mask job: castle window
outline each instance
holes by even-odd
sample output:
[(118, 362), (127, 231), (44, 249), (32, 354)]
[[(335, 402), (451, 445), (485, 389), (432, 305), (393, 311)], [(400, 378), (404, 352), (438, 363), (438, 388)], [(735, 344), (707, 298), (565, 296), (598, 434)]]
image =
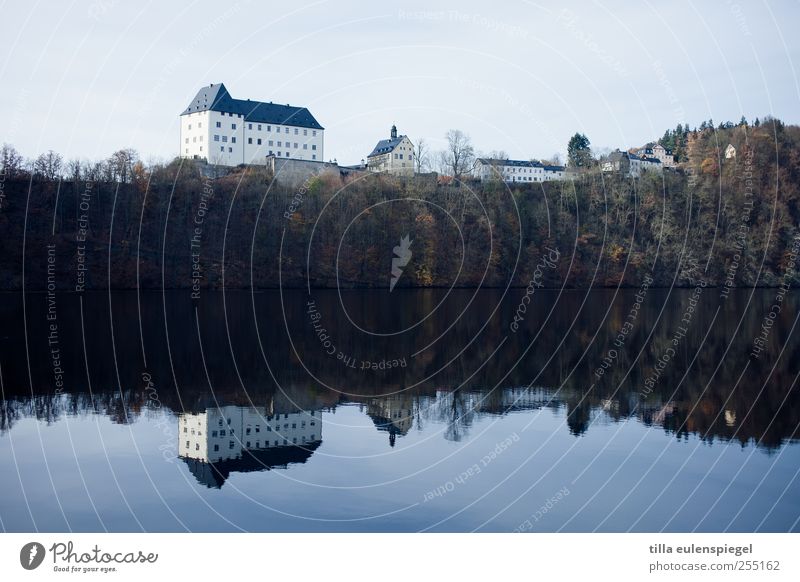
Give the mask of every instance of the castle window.
[(248, 125), (248, 129), (251, 130), (253, 129), (253, 127), (252, 123), (249, 123)]
[(312, 155), (312, 160), (316, 160), (316, 155), (314, 155), (316, 154)]
[(294, 149), (297, 149), (298, 148), (298, 144), (296, 141), (293, 145)]
[(295, 128), (294, 130), (294, 134), (297, 135), (298, 135), (299, 130), (297, 129), (299, 128)]
[(306, 136), (308, 135), (308, 133), (307, 129), (304, 129), (303, 131), (303, 135)]
[(316, 144), (312, 144), (312, 150), (316, 150), (317, 149)]
[(259, 138), (257, 140), (257, 145), (262, 145), (262, 140), (263, 139)]
[(221, 122), (217, 121), (216, 123), (216, 127), (219, 128), (221, 128)]
[(219, 141), (219, 136), (218, 134), (214, 134), (214, 141)]
[(232, 154), (232, 147), (230, 147), (228, 149), (230, 154), (231, 152)]
[(231, 143), (236, 143), (236, 137), (231, 137)]
[(267, 125), (267, 131), (270, 132), (271, 130), (271, 126), (269, 125)]
[(308, 144), (303, 144), (303, 149), (306, 150), (308, 149)]
[(289, 127), (285, 127), (285, 133), (288, 134), (289, 132)]
[(228, 143), (227, 142), (227, 136), (224, 136), (223, 134), (222, 138), (222, 142)]
[(234, 447), (234, 443), (235, 445), (234, 441), (229, 441), (229, 449), (233, 449)]
[(188, 124), (188, 130), (191, 130), (192, 127), (191, 124)]
[(260, 131), (262, 130), (262, 125), (260, 124), (257, 125), (257, 130)]
[(219, 446), (220, 445), (216, 444), (214, 446), (214, 451), (217, 452), (219, 451)]
[(252, 138), (248, 138), (248, 144), (252, 144), (253, 143), (253, 139)]
[(235, 130), (236, 129), (236, 125), (237, 124), (233, 123), (231, 125), (232, 130)]
[(224, 152), (225, 149), (224, 146), (220, 146), (220, 151), (223, 152)]
[(281, 141), (277, 141), (277, 147), (282, 147), (282, 143)]
[(312, 136), (316, 136), (317, 134), (316, 130), (312, 130)]
[(273, 145), (273, 140), (269, 140), (268, 143), (269, 146), (273, 146), (274, 144)]

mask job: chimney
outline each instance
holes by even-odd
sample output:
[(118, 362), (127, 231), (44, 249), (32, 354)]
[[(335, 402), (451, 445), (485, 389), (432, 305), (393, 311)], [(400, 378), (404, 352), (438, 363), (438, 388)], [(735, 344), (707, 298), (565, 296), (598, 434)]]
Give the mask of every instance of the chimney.
[(390, 137), (392, 139), (396, 139), (397, 137), (397, 129), (395, 125), (394, 124), (391, 128)]

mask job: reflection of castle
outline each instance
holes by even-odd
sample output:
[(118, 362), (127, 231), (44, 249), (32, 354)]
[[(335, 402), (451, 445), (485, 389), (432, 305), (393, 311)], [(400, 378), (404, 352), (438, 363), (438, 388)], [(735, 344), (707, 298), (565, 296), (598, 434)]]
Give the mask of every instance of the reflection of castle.
[(374, 422), (377, 430), (389, 432), (390, 447), (394, 445), (397, 434), (406, 435), (412, 427), (414, 418), (413, 411), (413, 398), (407, 394), (402, 393), (373, 399), (368, 404), (367, 413)]
[(210, 487), (221, 487), (231, 472), (242, 472), (264, 470), (305, 462), (322, 441), (322, 424), (320, 411), (307, 411), (279, 414), (266, 414), (254, 407), (224, 406), (217, 408), (209, 408), (200, 413), (187, 413), (179, 415), (179, 455), (187, 464), (198, 481)]

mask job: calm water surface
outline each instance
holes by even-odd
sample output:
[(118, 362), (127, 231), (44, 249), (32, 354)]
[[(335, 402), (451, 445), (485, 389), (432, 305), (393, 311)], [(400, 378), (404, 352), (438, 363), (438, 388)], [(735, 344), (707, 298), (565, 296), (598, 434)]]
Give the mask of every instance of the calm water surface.
[[(660, 531), (798, 531), (800, 514), (800, 473), (797, 318), (800, 301), (793, 291), (764, 337), (762, 325), (775, 299), (775, 290), (738, 291), (724, 301), (713, 288), (695, 297), (692, 290), (651, 290), (637, 302), (636, 291), (540, 292), (520, 310), (524, 290), (345, 291), (204, 292), (198, 301), (185, 292), (2, 295), (0, 341), (2, 400), (0, 415), (0, 525), (4, 531)], [(750, 356), (757, 338), (766, 339), (758, 357)]]

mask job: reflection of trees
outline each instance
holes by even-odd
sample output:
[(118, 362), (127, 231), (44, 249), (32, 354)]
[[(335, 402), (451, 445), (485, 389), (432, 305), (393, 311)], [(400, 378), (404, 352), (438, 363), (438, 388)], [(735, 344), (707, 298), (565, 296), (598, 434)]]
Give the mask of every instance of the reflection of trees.
[(446, 439), (454, 442), (458, 442), (467, 435), (475, 417), (475, 402), (474, 395), (462, 390), (455, 390), (451, 392), (439, 392), (428, 408), (430, 417), (437, 422), (447, 424), (443, 434)]
[[(227, 314), (213, 292), (198, 307), (203, 346), (213, 392), (198, 359), (199, 345), (194, 328), (194, 307), (182, 293), (167, 294), (164, 307), (160, 294), (140, 296), (148, 365), (161, 407), (172, 410), (201, 410), (221, 402), (246, 405), (274, 400), (282, 407), (330, 408), (343, 401), (368, 401), (386, 393), (402, 393), (418, 427), (430, 422), (447, 423), (446, 439), (463, 439), (477, 414), (504, 414), (515, 399), (508, 400), (508, 387), (561, 387), (557, 401), (567, 406), (567, 422), (573, 435), (590, 431), (594, 414), (619, 422), (630, 418), (677, 433), (777, 446), (792, 435), (800, 420), (800, 388), (789, 389), (800, 367), (798, 338), (790, 326), (800, 306), (800, 296), (787, 293), (782, 311), (787, 315), (774, 323), (770, 344), (759, 359), (751, 360), (739, 384), (734, 389), (762, 320), (769, 310), (772, 293), (732, 294), (698, 354), (698, 348), (717, 308), (717, 295), (710, 289), (702, 296), (691, 329), (651, 393), (643, 395), (642, 386), (671, 339), (686, 303), (686, 292), (651, 289), (625, 344), (600, 380), (594, 376), (633, 304), (633, 291), (622, 291), (612, 304), (613, 292), (595, 291), (583, 307), (584, 293), (538, 293), (519, 330), (492, 354), (508, 332), (522, 290), (511, 291), (483, 332), (479, 327), (500, 301), (502, 291), (481, 291), (467, 309), (473, 290), (457, 290), (412, 334), (371, 338), (367, 346), (358, 333), (334, 332), (337, 348), (348, 354), (385, 359), (406, 354), (432, 340), (466, 308), (458, 324), (444, 339), (403, 367), (374, 373), (349, 368), (323, 352), (306, 316), (303, 294), (285, 294), (283, 306), (274, 292), (255, 295), (255, 323), (250, 295), (227, 292)], [(0, 429), (6, 430), (22, 417), (35, 417), (48, 422), (63, 415), (95, 411), (119, 422), (131, 421), (154, 405), (143, 390), (136, 293), (114, 295), (115, 331), (119, 370), (113, 364), (106, 303), (84, 301), (89, 372), (93, 386), (123, 386), (123, 390), (98, 391), (89, 399), (84, 369), (79, 311), (73, 295), (59, 296), (59, 327), (68, 389), (61, 400), (52, 395), (52, 368), (47, 350), (45, 304), (39, 295), (28, 300), (30, 363), (22, 336), (6, 338), (0, 351), (6, 402), (0, 409)], [(375, 298), (369, 309), (359, 292), (344, 297), (354, 318), (368, 321), (370, 329), (398, 328), (422, 317), (441, 301), (446, 291), (426, 290)], [(336, 293), (326, 292), (314, 297), (328, 330), (351, 330)], [(0, 316), (12, 333), (23, 333), (21, 302), (12, 297), (0, 307)], [(349, 393), (345, 395), (310, 381), (296, 354), (316, 376)], [(287, 316), (296, 355), (281, 326), (273, 325)], [(265, 364), (254, 329), (257, 321), (270, 370)], [(724, 317), (737, 317), (745, 313), (738, 332)], [(226, 314), (236, 360), (234, 364), (226, 335)], [(427, 376), (432, 380), (409, 391), (404, 388)], [(169, 351), (165, 342), (164, 310), (169, 324)], [(276, 390), (273, 373), (282, 387)]]

